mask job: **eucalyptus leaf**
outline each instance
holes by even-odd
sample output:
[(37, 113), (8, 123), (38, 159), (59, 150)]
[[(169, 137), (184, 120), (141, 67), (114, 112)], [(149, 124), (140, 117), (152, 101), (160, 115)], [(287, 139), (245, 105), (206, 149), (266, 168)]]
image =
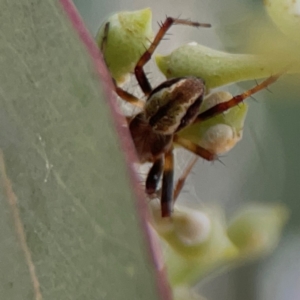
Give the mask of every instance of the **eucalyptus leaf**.
[[(100, 77), (89, 53), (71, 24), (62, 8), (61, 3), (72, 9), (70, 1), (0, 0), (0, 24), (0, 100), (1, 106), (0, 115), (0, 182), (0, 298), (5, 300), (60, 299), (158, 299), (157, 278), (145, 233), (146, 222), (137, 215), (137, 204), (131, 177), (122, 146), (106, 97), (108, 90), (105, 86), (106, 82), (99, 83)], [(81, 32), (86, 30), (79, 24)], [(76, 17), (75, 11), (70, 12)]]

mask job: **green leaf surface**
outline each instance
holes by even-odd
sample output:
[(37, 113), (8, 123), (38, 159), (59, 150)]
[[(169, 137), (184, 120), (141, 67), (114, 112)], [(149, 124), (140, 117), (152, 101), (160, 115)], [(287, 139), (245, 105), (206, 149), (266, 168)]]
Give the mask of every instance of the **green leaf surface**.
[(137, 216), (136, 198), (117, 131), (94, 65), (85, 47), (63, 11), (59, 1), (21, 0), (0, 0), (0, 106), (0, 146), (1, 150), (0, 163), (0, 298), (5, 300), (60, 299), (158, 299), (156, 276), (141, 220)]

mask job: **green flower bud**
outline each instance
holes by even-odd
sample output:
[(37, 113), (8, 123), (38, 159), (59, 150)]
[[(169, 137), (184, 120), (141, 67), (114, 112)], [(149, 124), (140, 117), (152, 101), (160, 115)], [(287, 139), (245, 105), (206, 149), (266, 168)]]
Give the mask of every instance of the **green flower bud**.
[(290, 68), (286, 71), (290, 73), (300, 72), (300, 58), (295, 64), (295, 58), (286, 57), (282, 59), (260, 55), (232, 54), (212, 49), (193, 42), (179, 47), (170, 54), (165, 56), (160, 55), (156, 55), (156, 63), (163, 74), (168, 78), (192, 75), (204, 79), (207, 87), (209, 89), (236, 82), (267, 77)]
[(153, 217), (153, 226), (161, 237), (164, 245), (164, 250), (169, 278), (172, 287), (176, 287), (186, 285), (190, 286), (216, 268), (234, 260), (238, 255), (238, 250), (229, 239), (226, 232), (226, 225), (220, 212), (216, 210), (204, 211), (179, 207), (175, 207), (172, 217), (168, 218), (161, 218), (160, 207), (158, 203), (154, 204), (153, 201), (150, 205)]
[(254, 205), (244, 209), (235, 216), (229, 226), (227, 231), (230, 239), (240, 251), (240, 259), (251, 259), (256, 258), (271, 252), (278, 243), (280, 238), (282, 229), (287, 220), (288, 214), (287, 210), (284, 206), (278, 205)]
[(222, 219), (221, 215), (216, 212), (208, 212), (180, 207), (176, 207), (171, 218), (161, 218), (160, 211), (160, 207), (156, 204), (152, 203), (151, 205), (154, 223), (153, 225), (159, 234), (173, 249), (175, 251), (186, 259), (190, 259), (200, 261), (211, 262), (217, 260), (234, 256), (236, 254), (236, 250), (228, 238), (226, 233), (226, 229)]
[(185, 286), (178, 286), (180, 287), (175, 287), (173, 290), (173, 299), (176, 300), (206, 300), (205, 298), (200, 295), (199, 295), (193, 290), (189, 287)]
[[(132, 71), (133, 72), (135, 65), (145, 50), (150, 44), (153, 37), (152, 24), (152, 13), (149, 7), (142, 10), (130, 12), (122, 12), (112, 15), (100, 28), (96, 37), (96, 41), (100, 49), (102, 48), (104, 58), (113, 78), (120, 84), (124, 82)], [(107, 35), (105, 38), (105, 29), (107, 27)]]
[[(210, 234), (205, 234), (206, 238), (196, 246), (194, 244), (194, 252), (191, 257), (189, 246), (184, 241), (178, 242), (179, 238), (174, 229), (177, 226), (171, 225), (167, 231), (159, 232), (159, 225), (156, 229), (170, 247), (167, 247), (166, 255), (169, 278), (173, 287), (187, 286), (191, 286), (201, 279), (212, 273), (217, 274), (224, 269), (232, 268), (251, 259), (256, 259), (271, 252), (277, 244), (280, 238), (282, 229), (287, 219), (287, 211), (285, 207), (278, 205), (254, 205), (240, 211), (233, 219), (228, 228), (227, 233), (224, 231), (225, 223), (219, 213), (215, 211), (205, 212), (210, 221)], [(180, 210), (180, 213), (184, 212), (188, 214), (187, 210)], [(176, 217), (168, 223), (176, 222)]]
[[(223, 114), (214, 117), (205, 121), (194, 124), (179, 132), (178, 135), (190, 140), (195, 143), (216, 154), (221, 154), (227, 152), (235, 146), (237, 142), (241, 140), (243, 131), (244, 123), (246, 117), (248, 106), (243, 103), (230, 109)], [(200, 112), (206, 111), (206, 110), (219, 103), (227, 101), (232, 98), (232, 95), (227, 92), (222, 91), (213, 93), (204, 99), (202, 106), (201, 104)]]
[(300, 0), (265, 0), (264, 3), (267, 11), (269, 15), (277, 27), (287, 36), (296, 43), (300, 43), (299, 31), (300, 31)]

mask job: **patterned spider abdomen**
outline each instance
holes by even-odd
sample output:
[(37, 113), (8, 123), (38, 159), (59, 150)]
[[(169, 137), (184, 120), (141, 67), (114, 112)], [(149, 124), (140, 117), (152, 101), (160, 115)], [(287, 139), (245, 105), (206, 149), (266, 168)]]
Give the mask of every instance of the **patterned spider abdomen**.
[(163, 155), (167, 151), (171, 148), (172, 144), (172, 135), (167, 135), (154, 132), (152, 128), (145, 119), (143, 113), (140, 113), (131, 120), (129, 124), (129, 128), (136, 150), (138, 156), (141, 163), (149, 162), (153, 162)]
[(166, 135), (171, 135), (191, 124), (195, 119), (199, 112), (199, 108), (202, 102), (205, 91), (205, 86), (202, 79), (195, 77), (181, 77), (168, 80), (161, 84), (152, 91), (147, 100), (144, 110), (145, 119), (146, 119), (154, 132)]

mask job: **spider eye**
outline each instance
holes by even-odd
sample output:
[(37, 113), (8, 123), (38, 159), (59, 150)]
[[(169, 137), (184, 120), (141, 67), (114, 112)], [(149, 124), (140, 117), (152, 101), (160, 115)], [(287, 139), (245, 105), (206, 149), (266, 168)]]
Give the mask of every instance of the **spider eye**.
[(201, 104), (205, 90), (204, 82), (200, 79), (195, 77), (184, 77), (167, 80), (152, 91), (146, 103), (145, 110), (145, 117), (149, 124), (155, 132), (167, 135), (173, 134), (187, 126), (193, 122), (199, 112), (199, 108)]

